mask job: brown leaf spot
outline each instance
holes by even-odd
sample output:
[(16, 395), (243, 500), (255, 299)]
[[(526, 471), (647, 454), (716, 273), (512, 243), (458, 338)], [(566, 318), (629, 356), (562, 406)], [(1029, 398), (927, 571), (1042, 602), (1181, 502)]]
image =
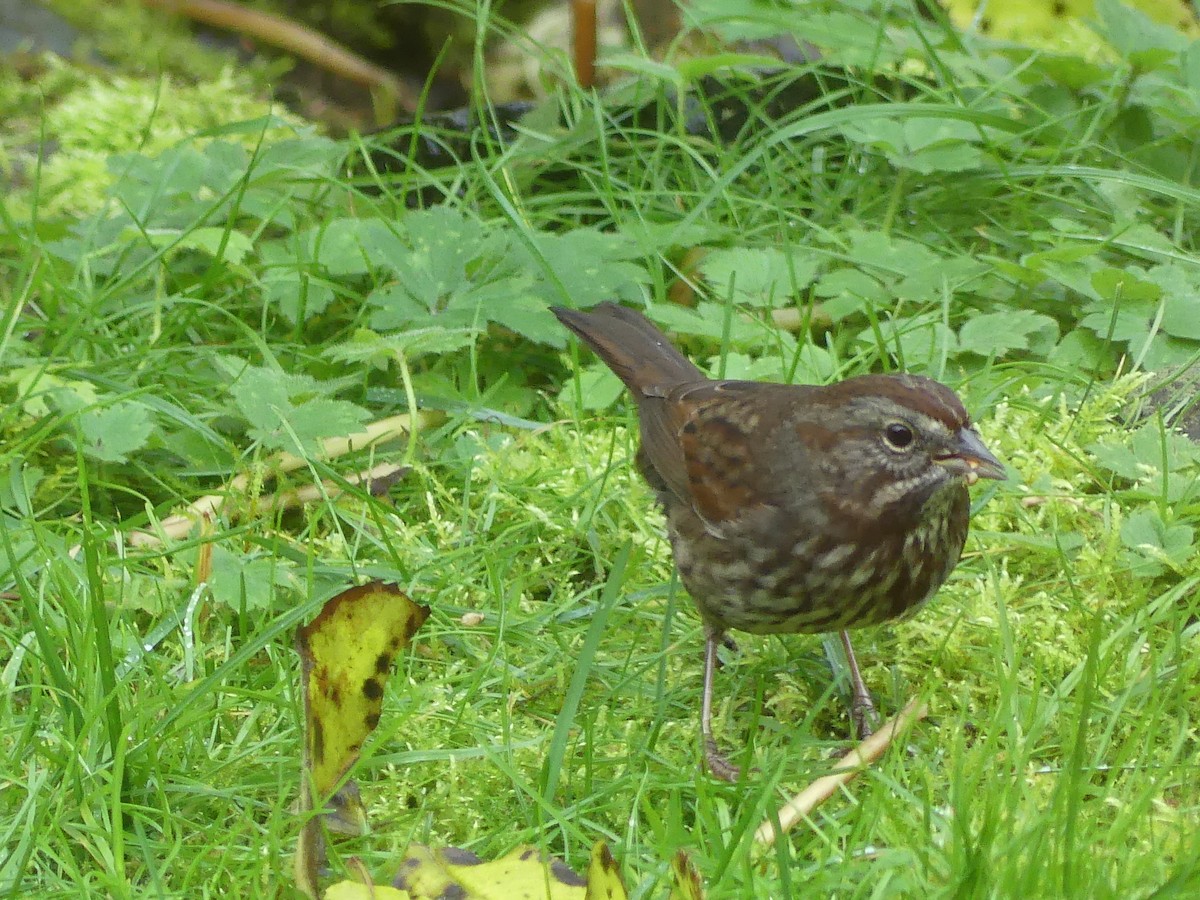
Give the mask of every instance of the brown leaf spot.
[(577, 873), (562, 861), (556, 859), (551, 862), (550, 869), (553, 876), (561, 883), (568, 886), (582, 887), (586, 887), (587, 883), (587, 879)]
[(378, 701), (382, 699), (384, 692), (384, 688), (382, 679), (376, 678), (366, 678), (362, 684), (362, 693), (369, 701)]
[(405, 634), (404, 638), (405, 642), (411, 641), (412, 637), (421, 626), (427, 618), (429, 614), (429, 607), (423, 606), (416, 606), (417, 614), (410, 616), (405, 624)]
[(458, 847), (446, 847), (440, 852), (445, 861), (453, 865), (464, 866), (470, 866), (482, 864), (482, 859), (472, 852)]
[(320, 720), (314, 719), (312, 722), (312, 750), (315, 764), (319, 765), (323, 762), (325, 750), (325, 744), (324, 727)]

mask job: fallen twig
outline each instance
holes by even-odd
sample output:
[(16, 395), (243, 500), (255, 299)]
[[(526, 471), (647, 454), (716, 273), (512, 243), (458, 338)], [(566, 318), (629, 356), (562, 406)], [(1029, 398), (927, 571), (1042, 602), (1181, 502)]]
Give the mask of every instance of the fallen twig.
[[(129, 533), (128, 540), (131, 546), (140, 548), (161, 546), (166, 540), (179, 540), (187, 536), (197, 522), (207, 518), (215, 519), (232, 496), (248, 492), (253, 476), (249, 473), (243, 473), (231, 479), (220, 493), (205, 495), (190, 504), (185, 511), (162, 520), (154, 531), (138, 530)], [(402, 414), (372, 423), (364, 431), (350, 435), (324, 439), (317, 458), (328, 460), (390, 440), (408, 435), (412, 421), (410, 415)], [(323, 482), (261, 498), (264, 505), (288, 508), (341, 492), (341, 487), (331, 482)], [(381, 493), (406, 471), (404, 465), (385, 463), (344, 479), (351, 484), (366, 484), (372, 494)], [(305, 458), (284, 452), (272, 457), (266, 464), (271, 474), (283, 474), (309, 465)], [(435, 414), (419, 413), (416, 422), (417, 427), (424, 427), (435, 420)]]
[(857, 776), (862, 769), (879, 758), (896, 736), (928, 714), (928, 706), (914, 698), (896, 716), (840, 759), (830, 774), (817, 779), (783, 806), (778, 813), (779, 832), (772, 820), (768, 819), (756, 830), (755, 842), (770, 847), (779, 836), (788, 831), (840, 788)]
[(222, 0), (141, 0), (145, 5), (170, 11), (206, 25), (242, 34), (291, 53), (342, 78), (387, 93), (404, 111), (413, 112), (418, 106), (418, 93), (393, 73), (370, 62), (316, 30), (281, 17)]

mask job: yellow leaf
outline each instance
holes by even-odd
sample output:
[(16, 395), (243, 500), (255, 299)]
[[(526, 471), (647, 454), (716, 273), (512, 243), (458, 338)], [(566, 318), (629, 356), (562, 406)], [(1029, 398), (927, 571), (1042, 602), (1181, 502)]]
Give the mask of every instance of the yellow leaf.
[(589, 868), (585, 900), (626, 900), (627, 894), (618, 865), (604, 841), (598, 841), (593, 847)]
[[(537, 898), (541, 900), (585, 900), (584, 879), (559, 860), (545, 857), (534, 847), (519, 847), (500, 859), (485, 862), (470, 852), (454, 848), (435, 850), (415, 844), (410, 846), (395, 881), (414, 898), (455, 897), (461, 900), (516, 900), (520, 898)], [(623, 887), (621, 893), (612, 895), (613, 900), (625, 900)]]
[[(405, 647), (428, 616), (428, 609), (417, 605), (395, 586), (375, 582), (342, 592), (328, 601), (312, 622), (297, 631), (296, 646), (301, 659), (302, 689), (305, 719), (304, 785), (301, 794), (301, 811), (321, 809), (331, 830), (361, 833), (366, 829), (366, 812), (354, 782), (342, 783), (360, 754), (363, 743), (379, 723), (386, 680), (396, 654)], [(298, 887), (312, 898), (317, 896), (316, 872), (324, 860), (324, 842), (317, 819), (312, 819), (304, 825), (294, 865)]]
[(368, 885), (352, 881), (342, 881), (330, 886), (324, 894), (324, 900), (413, 900), (408, 892), (388, 886)]
[(684, 850), (679, 850), (672, 860), (671, 867), (673, 878), (672, 888), (668, 900), (703, 900), (704, 894), (702, 883), (699, 875), (687, 854)]
[[(1002, 3), (986, 3), (981, 0), (941, 0), (955, 25), (962, 29), (978, 30), (993, 37), (1078, 55), (1091, 56), (1096, 54), (1097, 36), (1086, 24), (1095, 17), (1095, 0), (1008, 0)], [(1139, 9), (1154, 21), (1175, 27), (1189, 36), (1196, 36), (1198, 32), (1196, 16), (1186, 0), (1125, 0), (1126, 5)]]

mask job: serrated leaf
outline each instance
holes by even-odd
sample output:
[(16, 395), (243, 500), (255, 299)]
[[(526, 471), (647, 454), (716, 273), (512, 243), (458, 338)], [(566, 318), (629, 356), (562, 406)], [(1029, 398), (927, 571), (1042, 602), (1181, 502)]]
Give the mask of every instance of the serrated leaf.
[(300, 391), (311, 390), (315, 387), (315, 380), (302, 375), (290, 375), (281, 371), (252, 366), (248, 366), (243, 369), (230, 389), (236, 405), (246, 419), (252, 423), (268, 421), (277, 414), (276, 410), (287, 410), (291, 408), (291, 395)]
[(263, 282), (263, 294), (266, 301), (274, 306), (294, 325), (317, 316), (324, 312), (332, 302), (335, 295), (329, 283), (306, 273), (291, 271), (272, 271), (265, 276)]
[(1142, 68), (1154, 68), (1172, 59), (1188, 45), (1189, 41), (1183, 34), (1168, 26), (1157, 23), (1140, 10), (1116, 0), (1096, 0), (1095, 8), (1101, 24), (1100, 32), (1126, 59)]
[(569, 302), (574, 306), (587, 308), (605, 300), (631, 299), (641, 293), (641, 286), (649, 283), (649, 277), (642, 265), (630, 261), (641, 255), (641, 251), (626, 237), (586, 228), (560, 234), (536, 234), (532, 239), (537, 249), (536, 255), (524, 245), (514, 248), (514, 254), (522, 266), (535, 280), (530, 289), (547, 304)]
[[(256, 180), (279, 173), (283, 173), (294, 178), (322, 178), (330, 174), (346, 155), (347, 145), (317, 134), (304, 134), (300, 137), (268, 142), (255, 149), (255, 164), (253, 172)], [(281, 125), (292, 127), (287, 123), (280, 121)], [(233, 144), (237, 149), (241, 150), (241, 145)]]
[(1115, 306), (1104, 303), (1090, 303), (1087, 308), (1096, 311), (1086, 314), (1080, 321), (1080, 325), (1089, 329), (1102, 338), (1122, 342), (1129, 342), (1149, 336), (1151, 323), (1157, 311), (1157, 303), (1153, 301), (1121, 300)]
[(700, 268), (716, 297), (731, 298), (736, 302), (749, 305), (775, 307), (788, 304), (815, 278), (820, 266), (820, 259), (814, 254), (797, 249), (787, 252), (774, 249), (733, 248), (713, 250), (707, 253)]
[(923, 366), (939, 367), (941, 362), (957, 350), (957, 335), (935, 314), (893, 319), (889, 322), (879, 323), (884, 343), (880, 348), (874, 329), (864, 329), (858, 336), (859, 341), (891, 355), (905, 368), (917, 368)]
[(979, 261), (967, 256), (944, 258), (935, 257), (935, 262), (906, 274), (892, 287), (895, 298), (920, 303), (940, 302), (948, 291), (952, 292), (979, 279), (987, 273), (988, 267)]
[(1188, 525), (1164, 522), (1156, 510), (1145, 508), (1135, 512), (1122, 523), (1120, 530), (1121, 541), (1131, 551), (1124, 556), (1125, 561), (1135, 573), (1143, 577), (1148, 577), (1159, 574), (1166, 569), (1175, 569), (1194, 554), (1194, 529)]
[(627, 235), (633, 243), (648, 252), (662, 252), (670, 248), (695, 248), (723, 238), (724, 234), (717, 225), (703, 221), (694, 222), (674, 221), (650, 221), (640, 216), (625, 215), (619, 218), (617, 226), (622, 234)]
[(974, 170), (980, 168), (986, 158), (985, 154), (976, 147), (966, 143), (955, 141), (888, 155), (889, 161), (897, 168), (911, 170), (924, 175), (940, 172), (950, 173)]
[(403, 222), (406, 246), (383, 255), (377, 262), (391, 269), (396, 276), (398, 290), (410, 297), (429, 311), (434, 311), (449, 303), (455, 295), (475, 288), (474, 281), (467, 269), (483, 255), (502, 256), (505, 242), (502, 234), (487, 235), (480, 224), (451, 209), (439, 207), (434, 209), (410, 214)]
[(486, 311), (488, 318), (496, 324), (509, 329), (535, 342), (559, 348), (566, 345), (566, 335), (560, 324), (542, 301), (532, 295), (510, 294), (503, 303), (491, 303)]
[(280, 449), (304, 455), (316, 450), (322, 438), (347, 434), (358, 430), (368, 417), (367, 412), (354, 404), (320, 396), (327, 388), (310, 377), (250, 366), (243, 371), (230, 390), (236, 405), (248, 422), (251, 437), (271, 449)]
[(814, 288), (814, 293), (823, 299), (822, 308), (834, 323), (852, 314), (884, 305), (892, 299), (885, 287), (875, 278), (859, 269), (839, 269), (824, 275), (818, 280)]
[(22, 410), (25, 414), (37, 418), (49, 415), (52, 407), (68, 414), (99, 403), (100, 395), (94, 385), (87, 381), (66, 379), (46, 371), (43, 364), (12, 369), (4, 380), (16, 383), (16, 394), (20, 401)]
[(347, 401), (323, 398), (306, 401), (293, 408), (287, 417), (286, 426), (281, 425), (272, 429), (262, 428), (251, 428), (251, 436), (267, 445), (296, 452), (312, 452), (316, 450), (321, 439), (349, 434), (359, 431), (369, 418), (367, 411), (356, 405)]
[(1186, 437), (1171, 430), (1165, 430), (1156, 422), (1147, 422), (1131, 434), (1123, 436), (1115, 442), (1100, 442), (1087, 448), (1097, 463), (1120, 477), (1135, 481), (1156, 482), (1160, 480), (1164, 464), (1169, 473), (1177, 473), (1200, 466), (1200, 447)]
[(578, 377), (578, 386), (569, 382), (562, 387), (558, 396), (560, 402), (569, 405), (575, 403), (577, 389), (585, 410), (600, 410), (610, 408), (622, 394), (624, 387), (620, 380), (608, 367), (601, 364), (594, 364), (580, 371)]
[(1140, 278), (1133, 270), (1107, 267), (1094, 272), (1091, 277), (1091, 285), (1098, 295), (1107, 300), (1136, 301), (1158, 301), (1162, 293), (1161, 288), (1154, 282)]
[(881, 271), (899, 276), (915, 276), (942, 264), (942, 258), (927, 247), (914, 241), (893, 237), (881, 231), (851, 230), (846, 236), (849, 243), (847, 255), (858, 263)]
[(143, 404), (133, 401), (119, 401), (110, 405), (86, 410), (80, 414), (79, 421), (83, 453), (95, 459), (106, 462), (125, 463), (129, 455), (143, 448), (155, 426), (150, 410)]
[(251, 253), (253, 246), (250, 237), (240, 232), (226, 228), (212, 227), (201, 227), (184, 233), (177, 244), (179, 248), (194, 249), (213, 258), (220, 258), (231, 264), (240, 264)]
[(974, 144), (980, 139), (977, 130), (968, 123), (955, 120), (926, 117), (915, 117), (902, 121), (884, 119), (868, 120), (844, 125), (841, 130), (849, 140), (865, 145), (883, 153), (892, 165), (926, 174), (939, 171), (955, 172), (978, 168), (985, 156)]
[(1066, 334), (1047, 355), (1047, 361), (1068, 370), (1075, 369), (1091, 372), (1100, 371), (1111, 367), (1114, 363), (1114, 354), (1112, 345), (1100, 339), (1088, 329), (1076, 328)]
[(773, 356), (753, 357), (743, 353), (731, 352), (714, 361), (714, 368), (718, 368), (720, 378), (743, 380), (781, 381), (783, 376), (783, 368), (779, 359)]
[(393, 281), (375, 289), (366, 297), (366, 305), (371, 311), (369, 321), (372, 328), (384, 331), (402, 327), (412, 322), (424, 319), (430, 312), (428, 304), (414, 296), (412, 286), (398, 281)]
[(382, 342), (396, 353), (401, 353), (411, 359), (422, 355), (448, 353), (470, 346), (477, 338), (479, 330), (471, 328), (448, 328), (437, 326), (425, 327), (387, 336)]
[(1139, 367), (1148, 371), (1155, 371), (1195, 364), (1198, 347), (1194, 341), (1172, 337), (1160, 331), (1149, 338), (1148, 342), (1138, 346), (1131, 343), (1130, 350), (1135, 356), (1134, 361)]
[(736, 346), (761, 346), (767, 339), (770, 333), (763, 325), (746, 320), (738, 310), (728, 309), (723, 305), (710, 302), (702, 302), (695, 309), (669, 304), (657, 304), (652, 311), (655, 321), (663, 328), (678, 334), (698, 336), (720, 341), (728, 335), (729, 342)]
[(969, 319), (959, 330), (959, 350), (987, 357), (1001, 357), (1014, 350), (1027, 350), (1030, 345), (1030, 336), (1035, 333), (1047, 331), (1051, 333), (1051, 340), (1057, 337), (1057, 323), (1050, 317), (1027, 310), (1018, 309), (1001, 313), (978, 314)]
[(429, 354), (451, 353), (469, 346), (478, 338), (480, 331), (474, 328), (448, 328), (440, 326), (431, 326), (424, 328), (415, 328), (401, 333), (385, 336), (366, 329), (359, 329), (351, 339), (327, 349), (322, 355), (337, 362), (386, 368), (389, 363), (403, 359), (407, 361)]
[(276, 555), (250, 556), (235, 553), (217, 543), (212, 550), (212, 567), (209, 584), (214, 601), (235, 610), (245, 607), (248, 611), (269, 609), (277, 587), (286, 587), (292, 584), (292, 565)]
[(370, 271), (373, 264), (369, 255), (381, 244), (386, 242), (391, 232), (383, 222), (374, 219), (338, 218), (328, 222), (308, 234), (307, 238), (310, 244), (309, 255), (332, 275), (341, 276), (363, 275)]
[(604, 53), (604, 65), (611, 67), (615, 70), (628, 72), (664, 82), (682, 90), (685, 85), (684, 77), (675, 66), (649, 58), (643, 53), (623, 52), (616, 51)]
[(1163, 331), (1174, 337), (1200, 340), (1200, 278), (1191, 270), (1177, 264), (1156, 266), (1149, 271), (1148, 275), (1152, 281), (1162, 289), (1163, 307), (1160, 325)]

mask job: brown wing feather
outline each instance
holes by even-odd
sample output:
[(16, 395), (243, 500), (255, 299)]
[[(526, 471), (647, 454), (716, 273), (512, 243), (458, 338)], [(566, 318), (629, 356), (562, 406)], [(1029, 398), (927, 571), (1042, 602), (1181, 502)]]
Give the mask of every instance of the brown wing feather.
[(602, 303), (588, 312), (551, 308), (560, 321), (584, 340), (627, 385), (639, 407), (641, 438), (639, 465), (647, 479), (656, 489), (668, 491), (695, 511), (715, 534), (726, 523), (773, 505), (774, 492), (762, 468), (748, 465), (754, 445), (764, 440), (763, 415), (787, 407), (761, 403), (762, 394), (782, 389), (796, 391), (797, 387), (748, 382), (711, 380), (667, 340), (666, 336), (639, 312), (611, 303)]
[(763, 479), (763, 469), (750, 465), (755, 443), (764, 439), (764, 427), (772, 424), (763, 420), (762, 405), (752, 399), (766, 386), (745, 382), (710, 381), (699, 385), (689, 385), (676, 390), (663, 402), (673, 426), (675, 450), (671, 462), (654, 460), (655, 466), (680, 499), (690, 504), (712, 532), (718, 533), (722, 526), (761, 507), (774, 505), (774, 491)]

